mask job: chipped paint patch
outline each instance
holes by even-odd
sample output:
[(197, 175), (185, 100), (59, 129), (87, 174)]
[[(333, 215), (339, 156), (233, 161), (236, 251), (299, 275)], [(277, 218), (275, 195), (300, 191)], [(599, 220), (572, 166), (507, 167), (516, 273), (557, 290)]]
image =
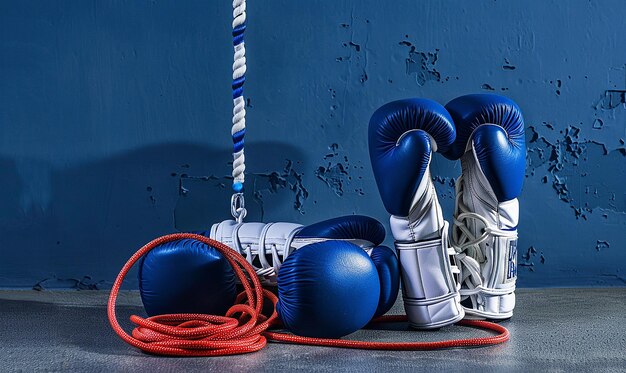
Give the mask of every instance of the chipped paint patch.
[(595, 109), (610, 110), (614, 110), (620, 107), (626, 108), (626, 90), (608, 89), (610, 90), (605, 90), (594, 106)]
[(264, 195), (278, 193), (281, 189), (289, 190), (293, 195), (293, 208), (304, 215), (304, 203), (309, 196), (309, 192), (303, 183), (303, 173), (297, 172), (293, 166), (294, 162), (290, 160), (286, 160), (285, 166), (283, 170), (266, 173), (252, 173), (253, 179), (253, 192), (254, 200), (261, 208), (261, 220), (263, 220), (264, 212)]
[[(348, 63), (348, 78), (353, 75), (352, 71), (357, 69), (358, 73), (357, 78), (360, 84), (365, 84), (369, 79), (367, 70), (368, 60), (368, 54), (366, 46), (367, 41), (370, 37), (367, 33), (365, 37), (365, 43), (357, 42), (354, 28), (351, 23), (340, 23), (339, 27), (343, 30), (350, 33), (348, 40), (342, 43), (345, 53), (341, 56), (336, 57), (336, 61), (341, 63), (346, 62)], [(369, 20), (365, 20), (365, 25), (369, 24)]]
[(348, 157), (344, 155), (342, 160), (340, 157), (339, 151), (339, 144), (333, 143), (327, 148), (331, 151), (324, 156), (324, 160), (328, 162), (324, 165), (318, 166), (314, 173), (318, 179), (322, 181), (338, 196), (343, 196), (344, 192), (344, 188), (350, 179), (349, 170), (348, 172), (349, 164)]
[[(359, 172), (365, 168), (358, 162), (352, 165), (347, 155), (340, 147), (338, 143), (333, 143), (328, 148), (329, 152), (323, 157), (325, 164), (319, 166), (315, 169), (314, 173), (317, 178), (325, 183), (327, 187), (331, 189), (333, 193), (340, 197), (349, 192), (361, 197), (366, 194), (362, 186), (357, 186), (352, 189), (348, 190), (348, 185), (354, 181), (350, 170)], [(354, 176), (358, 181), (363, 180), (361, 175)]]
[(516, 69), (516, 66), (510, 63), (510, 62), (506, 57), (504, 60), (504, 64), (502, 65), (502, 69), (506, 71), (512, 71)]
[(509, 89), (508, 87), (501, 87), (498, 89), (497, 89), (492, 85), (487, 83), (483, 83), (481, 86), (481, 89), (487, 91), (494, 91), (499, 90), (503, 92), (506, 91), (510, 90)]
[[(270, 194), (276, 194), (282, 191), (289, 191), (292, 196), (293, 200), (292, 204), (294, 209), (304, 215), (304, 206), (309, 193), (303, 182), (304, 173), (297, 171), (294, 167), (294, 161), (286, 159), (284, 169), (268, 172), (248, 172), (246, 184), (249, 189), (251, 186), (252, 200), (260, 207), (262, 221), (265, 213), (264, 204), (264, 197)], [(179, 175), (179, 184), (178, 191), (180, 198), (190, 197), (194, 190), (198, 193), (206, 193), (211, 190), (215, 191), (220, 190), (225, 190), (232, 182), (232, 175), (218, 177), (214, 175), (198, 176), (194, 176), (183, 173)]]
[(406, 59), (406, 74), (410, 76), (415, 75), (416, 82), (419, 86), (423, 86), (430, 81), (442, 82), (442, 76), (435, 66), (438, 60), (439, 48), (432, 52), (417, 51), (415, 46), (409, 41), (404, 40), (399, 43), (399, 45), (409, 47), (408, 57)]
[(593, 123), (592, 126), (593, 129), (602, 129), (602, 128), (604, 125), (604, 121), (602, 119), (598, 118), (596, 118)]
[(214, 182), (214, 185), (219, 187), (223, 189), (226, 188), (226, 183), (231, 181), (227, 181), (232, 179), (232, 177), (224, 177), (220, 178), (216, 176), (212, 175), (204, 176), (192, 176), (185, 173), (181, 173), (179, 177), (179, 185), (178, 192), (180, 196), (185, 196), (189, 193), (189, 189), (186, 186), (186, 180), (199, 180), (208, 182), (210, 181)]
[(526, 268), (531, 272), (535, 272), (535, 260), (538, 259), (540, 264), (545, 264), (546, 260), (545, 256), (544, 256), (543, 252), (539, 252), (534, 246), (530, 246), (527, 250), (522, 256), (522, 260), (519, 264), (519, 266)]
[(37, 291), (54, 290), (101, 290), (107, 288), (107, 282), (103, 280), (99, 281), (95, 281), (89, 276), (85, 276), (81, 279), (69, 278), (58, 278), (54, 276), (42, 280), (33, 285), (32, 289)]
[(321, 180), (338, 196), (343, 196), (344, 192), (344, 185), (349, 174), (345, 167), (342, 163), (336, 163), (334, 164), (329, 164), (326, 166), (320, 166), (315, 170), (315, 174), (317, 178)]
[(451, 177), (443, 177), (438, 175), (432, 177), (432, 181), (441, 185), (441, 187), (437, 187), (436, 189), (440, 198), (444, 199), (448, 199), (455, 200), (455, 190), (456, 180)]
[[(562, 131), (563, 137), (552, 143), (538, 133), (535, 127), (529, 126), (529, 133), (527, 159), (527, 178), (546, 171), (548, 175), (540, 174), (541, 182), (550, 183), (558, 198), (562, 201), (569, 204), (573, 211), (576, 218), (587, 219), (587, 214), (592, 212), (596, 208), (601, 208), (620, 213), (626, 213), (626, 195), (624, 191), (622, 182), (626, 177), (626, 171), (624, 167), (624, 152), (618, 149), (610, 152), (604, 144), (599, 142), (580, 138), (580, 128), (573, 126), (569, 126)], [(606, 170), (612, 170), (613, 174), (611, 178), (607, 178)]]
[(597, 240), (596, 245), (595, 247), (596, 251), (601, 251), (601, 250), (609, 248), (610, 246), (609, 242), (604, 240)]

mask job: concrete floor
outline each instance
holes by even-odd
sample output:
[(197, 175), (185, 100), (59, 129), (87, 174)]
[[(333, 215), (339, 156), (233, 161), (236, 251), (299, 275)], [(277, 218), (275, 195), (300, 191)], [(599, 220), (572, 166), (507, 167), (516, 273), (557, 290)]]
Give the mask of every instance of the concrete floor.
[[(289, 371), (300, 370), (329, 372), (402, 371), (432, 371), (436, 370), (485, 372), (490, 371), (626, 371), (626, 288), (605, 289), (534, 289), (518, 290), (518, 305), (513, 319), (503, 323), (512, 333), (511, 340), (503, 345), (481, 348), (423, 352), (362, 351), (277, 344), (270, 344), (263, 351), (245, 355), (211, 358), (168, 358), (146, 355), (122, 342), (112, 331), (106, 318), (106, 293), (95, 291), (58, 292), (0, 291), (0, 371), (100, 371), (104, 372), (127, 371), (140, 372), (237, 371)], [(390, 330), (362, 330), (349, 337), (372, 340), (433, 340), (485, 335), (482, 331), (455, 326), (432, 332), (409, 331), (404, 324), (396, 324)], [(125, 292), (119, 301), (118, 313), (124, 326), (130, 313), (142, 313), (141, 303), (136, 292)], [(400, 301), (392, 312), (402, 312)]]

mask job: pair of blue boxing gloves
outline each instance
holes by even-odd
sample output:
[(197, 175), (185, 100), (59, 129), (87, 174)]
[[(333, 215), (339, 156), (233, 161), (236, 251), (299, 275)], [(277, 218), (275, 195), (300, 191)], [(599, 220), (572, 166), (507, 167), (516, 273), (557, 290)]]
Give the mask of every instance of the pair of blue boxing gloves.
[[(498, 320), (511, 318), (515, 304), (515, 285), (517, 274), (517, 227), (519, 215), (518, 200), (525, 172), (525, 143), (523, 117), (519, 108), (511, 99), (496, 95), (476, 94), (456, 98), (444, 106), (427, 99), (408, 99), (391, 102), (376, 110), (369, 123), (369, 149), (372, 168), (383, 203), (390, 216), (390, 225), (396, 251), (381, 245), (385, 238), (385, 227), (375, 219), (363, 216), (344, 216), (305, 226), (289, 223), (241, 223), (229, 220), (213, 225), (207, 235), (239, 252), (253, 265), (263, 283), (278, 286), (277, 311), (286, 328), (298, 335), (333, 339), (353, 332), (392, 309), (401, 284), (405, 311), (412, 328), (433, 329), (452, 324), (465, 317)], [(156, 248), (143, 258), (139, 273), (141, 295), (147, 314), (184, 313), (224, 314), (236, 298), (236, 278), (228, 262), (214, 249), (193, 239), (168, 243)], [(452, 160), (461, 160), (461, 174), (455, 182), (455, 208), (451, 230), (444, 217), (430, 171), (430, 165), (435, 151)]]

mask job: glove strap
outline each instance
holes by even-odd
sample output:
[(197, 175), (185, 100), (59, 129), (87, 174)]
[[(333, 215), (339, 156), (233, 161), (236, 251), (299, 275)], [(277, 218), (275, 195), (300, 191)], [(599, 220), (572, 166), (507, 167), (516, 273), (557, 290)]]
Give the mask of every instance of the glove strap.
[(464, 313), (460, 303), (459, 287), (455, 278), (459, 271), (454, 260), (455, 251), (448, 246), (448, 225), (446, 221), (440, 232), (442, 238), (413, 242), (395, 242), (401, 268), (401, 275), (403, 290), (404, 307), (412, 327), (420, 329), (428, 329), (437, 328), (452, 324), (464, 318)]

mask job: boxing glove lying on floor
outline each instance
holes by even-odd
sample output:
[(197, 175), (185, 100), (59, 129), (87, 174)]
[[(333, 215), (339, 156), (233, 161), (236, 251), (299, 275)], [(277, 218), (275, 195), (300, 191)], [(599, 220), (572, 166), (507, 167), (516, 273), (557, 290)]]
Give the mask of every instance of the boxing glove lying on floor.
[[(399, 272), (397, 260), (391, 249), (380, 245), (385, 237), (384, 227), (374, 219), (362, 216), (347, 216), (328, 220), (305, 227), (289, 223), (239, 223), (230, 220), (214, 225), (209, 234), (211, 238), (226, 244), (246, 257), (248, 261), (257, 267), (257, 273), (277, 284), (279, 297), (278, 312), (286, 326), (297, 334), (318, 337), (339, 337), (350, 333), (362, 327), (374, 317), (384, 314), (392, 307), (397, 297), (399, 285)], [(234, 277), (225, 259), (204, 244), (200, 250), (184, 240), (166, 244), (151, 251), (141, 263), (140, 278), (142, 297), (148, 313), (194, 312), (216, 314), (234, 300)]]

